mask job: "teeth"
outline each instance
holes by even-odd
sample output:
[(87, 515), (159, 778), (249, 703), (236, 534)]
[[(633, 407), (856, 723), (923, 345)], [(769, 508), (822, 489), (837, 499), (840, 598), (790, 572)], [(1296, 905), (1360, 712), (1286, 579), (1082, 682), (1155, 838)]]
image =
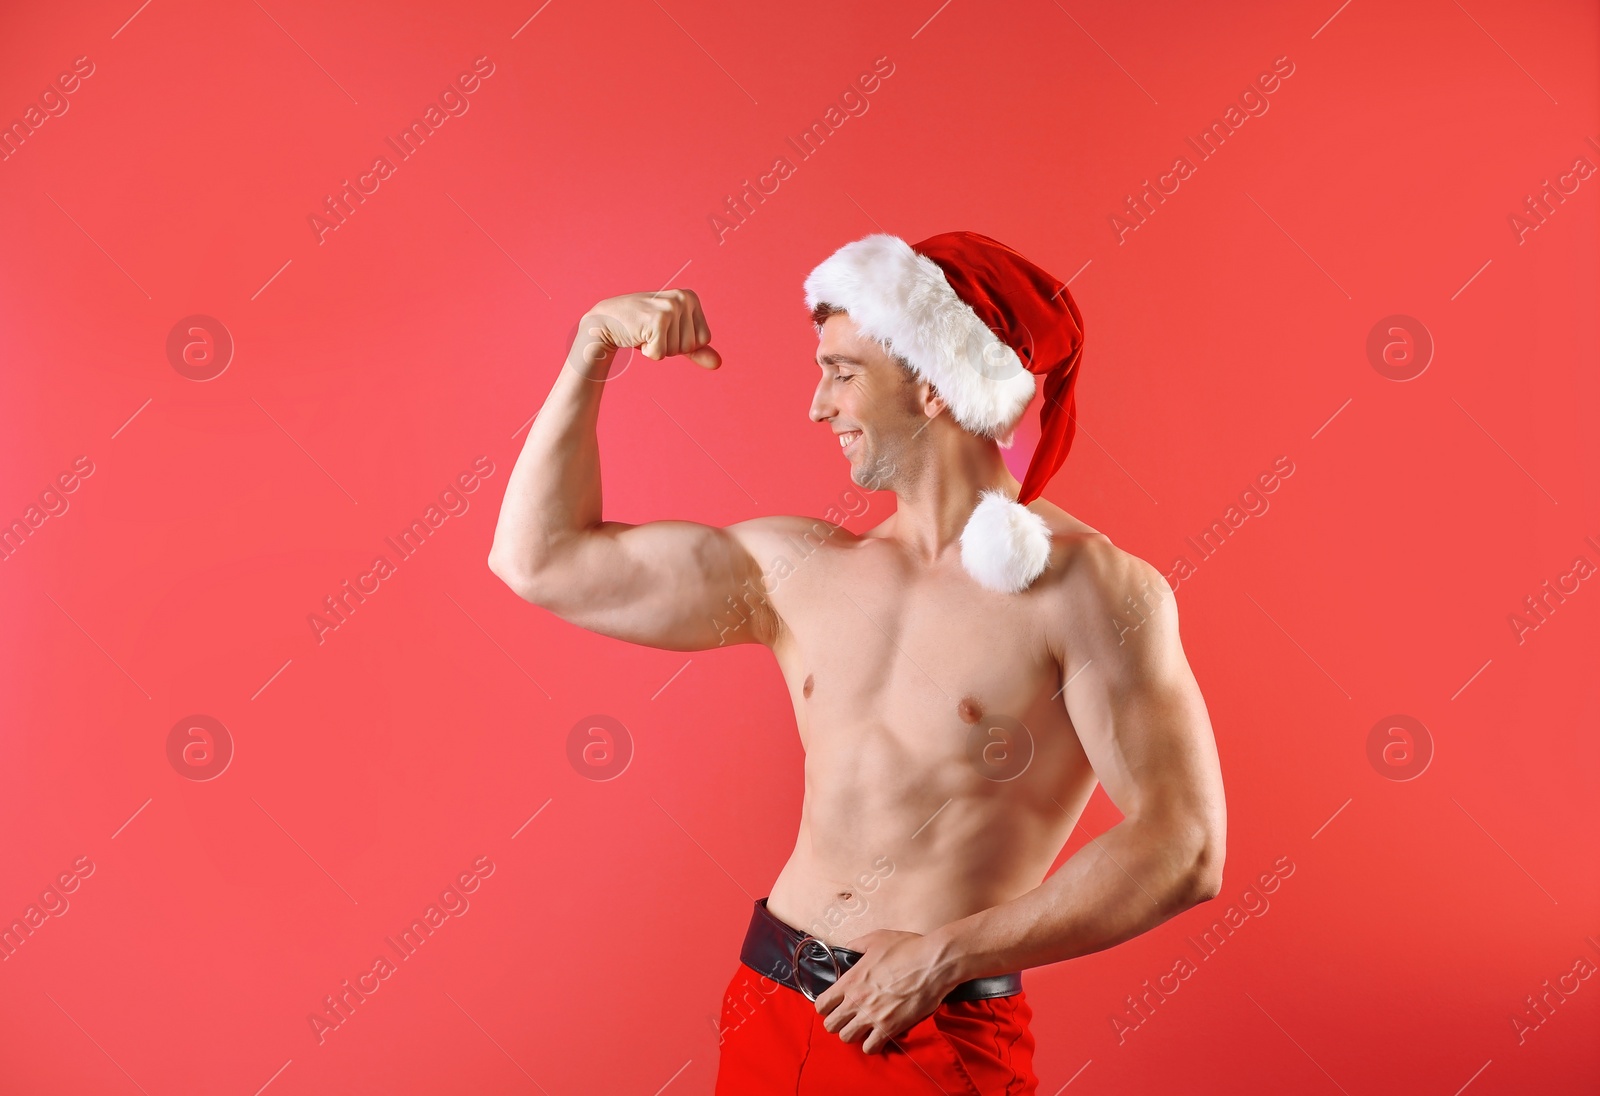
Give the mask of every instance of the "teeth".
[(849, 446), (859, 435), (859, 432), (847, 432), (839, 436), (839, 441), (842, 449)]

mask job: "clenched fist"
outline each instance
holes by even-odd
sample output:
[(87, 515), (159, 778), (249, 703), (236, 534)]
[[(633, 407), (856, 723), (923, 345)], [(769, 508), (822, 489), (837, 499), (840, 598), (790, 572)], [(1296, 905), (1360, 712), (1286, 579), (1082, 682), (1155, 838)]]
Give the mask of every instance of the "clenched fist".
[(717, 369), (721, 363), (720, 355), (710, 344), (711, 334), (697, 295), (692, 290), (675, 289), (658, 292), (626, 294), (606, 299), (594, 305), (580, 321), (574, 348), (586, 373), (619, 349), (634, 347), (650, 358), (658, 360), (680, 353), (706, 369)]

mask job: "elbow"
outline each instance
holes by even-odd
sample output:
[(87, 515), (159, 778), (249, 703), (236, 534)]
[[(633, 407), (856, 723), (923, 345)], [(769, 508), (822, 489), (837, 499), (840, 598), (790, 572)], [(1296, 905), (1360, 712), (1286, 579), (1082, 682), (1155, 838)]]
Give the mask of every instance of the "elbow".
[(1222, 888), (1225, 851), (1225, 835), (1219, 830), (1206, 833), (1199, 841), (1196, 849), (1191, 858), (1185, 886), (1187, 906), (1197, 905), (1217, 897)]
[(541, 585), (538, 581), (536, 572), (507, 558), (504, 553), (491, 550), (487, 562), (490, 571), (522, 599), (534, 604), (541, 604)]

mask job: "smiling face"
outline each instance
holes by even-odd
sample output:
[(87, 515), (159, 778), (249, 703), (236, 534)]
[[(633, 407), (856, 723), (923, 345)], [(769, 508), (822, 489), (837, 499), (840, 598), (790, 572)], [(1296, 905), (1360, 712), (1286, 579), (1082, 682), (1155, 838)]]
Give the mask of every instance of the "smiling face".
[(909, 466), (914, 451), (912, 443), (932, 419), (928, 412), (931, 387), (888, 353), (876, 341), (861, 335), (847, 313), (834, 312), (823, 321), (816, 358), (821, 374), (809, 412), (811, 420), (827, 424), (839, 441), (842, 453), (850, 464), (852, 481), (866, 490), (890, 489), (898, 472)]

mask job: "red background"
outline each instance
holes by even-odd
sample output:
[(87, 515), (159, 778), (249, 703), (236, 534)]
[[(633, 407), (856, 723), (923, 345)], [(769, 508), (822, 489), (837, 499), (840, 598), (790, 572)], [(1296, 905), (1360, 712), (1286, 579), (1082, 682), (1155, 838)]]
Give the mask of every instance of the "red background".
[[(1520, 238), (1509, 217), (1581, 157), (1600, 166), (1596, 8), (1580, 3), (1119, 5), (1104, 3), (814, 5), (801, 12), (702, 3), (322, 5), (122, 1), (10, 7), (0, 37), (0, 120), (18, 116), (81, 55), (95, 71), (0, 167), (6, 238), (0, 261), (0, 520), (18, 520), (80, 455), (95, 469), (0, 565), (4, 628), (0, 920), (17, 919), (81, 855), (95, 871), (0, 967), (0, 1088), (7, 1092), (710, 1092), (717, 1058), (715, 1018), (748, 913), (793, 846), (802, 760), (778, 671), (761, 647), (680, 655), (593, 637), (517, 600), (484, 565), (505, 478), (583, 310), (603, 296), (678, 284), (701, 294), (725, 368), (637, 360), (610, 384), (601, 424), (608, 518), (730, 522), (766, 512), (824, 513), (850, 485), (830, 435), (805, 417), (816, 374), (800, 281), (828, 252), (859, 235), (973, 229), (1010, 243), (1071, 284), (1086, 321), (1079, 441), (1046, 495), (1167, 572), (1185, 554), (1198, 570), (1179, 584), (1184, 641), (1216, 726), (1232, 823), (1221, 897), (1119, 948), (1028, 973), (1043, 1092), (1593, 1092), (1600, 1069), (1600, 980), (1584, 980), (1535, 1028), (1526, 998), (1584, 957), (1600, 966), (1594, 663), (1600, 594), (1592, 577), (1519, 638), (1508, 618), (1581, 557), (1600, 565), (1596, 478), (1596, 177)], [(479, 56), (496, 67), (455, 116), (321, 244), (307, 218)], [(435, 935), (320, 1045), (307, 1019), (481, 855), (496, 869)], [(320, 643), (306, 619), (482, 456), (495, 470), (420, 550)], [(1121, 1042), (1110, 1020), (1230, 905), (1260, 911)], [(629, 727), (636, 752), (620, 778), (587, 780), (566, 759), (568, 729), (595, 712)], [(237, 346), (224, 374), (196, 383), (168, 364), (167, 333), (194, 313), (221, 320)], [(237, 753), (215, 780), (193, 781), (167, 758), (168, 731), (196, 712), (225, 724)], [(1432, 332), (1434, 358), (1415, 380), (1387, 380), (1367, 359), (1368, 332), (1397, 312)], [(1398, 782), (1367, 758), (1368, 732), (1396, 712), (1428, 727), (1434, 754), (1421, 777)], [(1295, 71), (1209, 160), (1187, 144), (1281, 56)], [(1296, 469), (1212, 559), (1188, 545), (1283, 455)], [(894, 71), (808, 160), (787, 146), (881, 56)], [(1110, 216), (1182, 155), (1197, 171), (1120, 243)], [(797, 170), (720, 241), (710, 216), (784, 154)], [(1262, 909), (1242, 892), (1282, 856), (1296, 867)], [(1064, 857), (1118, 818), (1098, 792)], [(893, 497), (876, 494), (856, 530), (886, 517)]]

